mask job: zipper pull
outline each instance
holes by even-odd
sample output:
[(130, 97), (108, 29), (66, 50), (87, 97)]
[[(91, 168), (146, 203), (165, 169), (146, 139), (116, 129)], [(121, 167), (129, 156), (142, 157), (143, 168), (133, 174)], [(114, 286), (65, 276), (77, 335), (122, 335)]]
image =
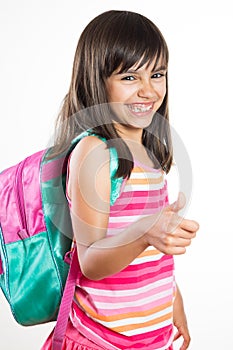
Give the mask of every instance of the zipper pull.
[(22, 240), (28, 238), (29, 237), (26, 229), (22, 229), (18, 231), (18, 235)]
[(3, 268), (3, 266), (1, 256), (0, 257), (0, 275), (4, 273)]

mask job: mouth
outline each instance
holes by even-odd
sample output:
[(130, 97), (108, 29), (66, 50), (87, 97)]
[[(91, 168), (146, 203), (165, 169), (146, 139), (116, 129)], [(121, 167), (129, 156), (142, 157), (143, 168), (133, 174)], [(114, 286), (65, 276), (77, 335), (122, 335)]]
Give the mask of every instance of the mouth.
[(150, 102), (152, 103), (140, 103), (128, 104), (126, 105), (129, 110), (133, 113), (139, 115), (137, 114), (141, 114), (143, 115), (149, 113), (153, 110), (154, 102)]

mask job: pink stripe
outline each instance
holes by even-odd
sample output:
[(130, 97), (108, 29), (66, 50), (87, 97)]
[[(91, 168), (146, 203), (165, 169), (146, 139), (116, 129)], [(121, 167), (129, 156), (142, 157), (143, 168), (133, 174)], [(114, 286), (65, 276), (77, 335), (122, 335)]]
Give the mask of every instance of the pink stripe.
[(144, 278), (149, 279), (151, 275), (154, 279), (158, 279), (158, 273), (162, 273), (166, 271), (170, 271), (172, 273), (171, 269), (173, 268), (173, 262), (168, 262), (166, 262), (163, 264), (159, 262), (155, 262), (154, 269), (151, 265), (145, 273), (139, 269), (131, 270), (131, 274), (129, 271), (125, 270), (125, 272), (121, 274), (119, 273), (111, 276), (102, 281), (106, 282), (107, 279), (107, 282), (112, 284), (119, 283), (119, 284), (127, 282), (128, 283), (138, 284), (140, 281), (144, 281), (146, 279)]
[(122, 192), (122, 193), (118, 199), (119, 200), (127, 198), (137, 198), (146, 197), (151, 196), (149, 197), (155, 198), (159, 196), (164, 194), (165, 191), (166, 193), (167, 188), (165, 184), (164, 187), (160, 189), (155, 190), (151, 190), (147, 191), (139, 190), (135, 189), (134, 191), (130, 191)]
[(151, 197), (140, 197), (130, 198), (126, 198), (122, 200), (116, 201), (114, 205), (111, 207), (111, 211), (119, 210), (119, 208), (124, 207), (124, 208), (130, 205), (142, 206), (146, 204), (149, 205), (151, 205), (151, 203), (156, 204), (160, 204), (165, 205), (163, 204), (167, 202), (167, 197), (166, 195), (162, 195), (157, 198)]
[(116, 282), (117, 281), (124, 281), (124, 282), (128, 279), (129, 281), (132, 280), (132, 282), (138, 283), (139, 279), (143, 280), (146, 278), (148, 278), (149, 274), (155, 275), (156, 274), (160, 271), (161, 272), (165, 270), (169, 270), (169, 268), (172, 274), (174, 266), (174, 261), (173, 257), (165, 255), (163, 255), (159, 260), (147, 262), (143, 262), (140, 264), (130, 265), (120, 272), (99, 281), (94, 281), (86, 279), (85, 279), (88, 283), (92, 283), (94, 285), (100, 285), (101, 283), (105, 284), (106, 283), (111, 284)]
[[(157, 266), (158, 264), (162, 266), (165, 264), (174, 263), (174, 259), (172, 255), (167, 255), (162, 253), (158, 250), (152, 246), (151, 245), (152, 249), (147, 251), (151, 253), (149, 256), (145, 255), (142, 254), (140, 257), (140, 255), (135, 259), (146, 258), (151, 258), (151, 260), (149, 261), (141, 261), (140, 263), (138, 259), (138, 261), (139, 263), (135, 265), (135, 264), (132, 263), (125, 268), (122, 272), (126, 272), (128, 271), (140, 269), (140, 271), (145, 268), (148, 267), (152, 267), (156, 264)], [(153, 257), (157, 257), (157, 253), (162, 255), (161, 256), (160, 259), (155, 261), (154, 262)]]
[(118, 203), (120, 204), (114, 206), (112, 209), (113, 212), (118, 210), (123, 207), (124, 209), (128, 209), (130, 210), (131, 208), (134, 209), (153, 208), (154, 206), (158, 207), (159, 205), (163, 206), (164, 204), (164, 198), (161, 199), (161, 196), (160, 199), (155, 200), (144, 198), (144, 201), (140, 201), (139, 203), (139, 199), (137, 202), (135, 201), (134, 200), (127, 204), (122, 203)]
[[(140, 204), (147, 203), (153, 203), (156, 201), (154, 200), (161, 201), (165, 202), (164, 201), (166, 197), (165, 193), (164, 195), (158, 195), (158, 196), (157, 200), (155, 197), (147, 196), (149, 197), (135, 197), (132, 199), (133, 203), (142, 203)], [(131, 202), (131, 198), (120, 198), (120, 200), (116, 201), (114, 205), (111, 208), (112, 211), (117, 210), (114, 208), (117, 208), (119, 206), (127, 205)]]
[(113, 290), (125, 290), (126, 285), (128, 290), (132, 289), (139, 288), (143, 287), (151, 283), (154, 283), (157, 279), (157, 281), (173, 276), (173, 272), (169, 268), (165, 267), (160, 272), (158, 276), (157, 275), (156, 277), (154, 273), (149, 274), (149, 276), (144, 276), (136, 278), (137, 277), (127, 278), (121, 278), (111, 279), (111, 278), (104, 280), (99, 281), (99, 283), (95, 285), (94, 281), (83, 281), (82, 285), (85, 289), (85, 285), (87, 287), (99, 289), (104, 290), (109, 290), (110, 287)]
[[(158, 260), (146, 262), (142, 262), (138, 264), (133, 265), (135, 264), (130, 265), (123, 270), (119, 273), (112, 276), (114, 278), (120, 276), (122, 277), (120, 278), (129, 278), (133, 276), (131, 275), (137, 276), (137, 274), (146, 276), (149, 273), (154, 273), (167, 266), (168, 266), (173, 269), (174, 261), (172, 257), (173, 256), (166, 255), (162, 255), (162, 257)], [(153, 258), (152, 256), (151, 259)]]
[(120, 220), (120, 217), (129, 216), (147, 215), (151, 215), (165, 208), (165, 203), (164, 205), (160, 203), (153, 203), (153, 205), (147, 207), (137, 208), (136, 205), (132, 204), (133, 205), (129, 205), (125, 208), (122, 208), (120, 212), (112, 213), (111, 212), (111, 217), (119, 217)]
[(108, 227), (110, 229), (116, 229), (120, 230), (121, 229), (126, 228), (131, 224), (133, 223), (131, 222), (115, 222), (113, 223), (109, 222)]
[[(158, 293), (164, 292), (164, 291), (173, 289), (173, 282), (171, 282), (157, 287), (151, 289), (151, 290), (133, 295), (129, 295), (121, 296), (117, 294), (113, 294), (109, 296), (96, 295), (92, 294), (92, 297), (95, 301), (105, 303), (109, 303), (111, 304), (116, 303), (120, 303), (132, 301), (139, 301), (139, 304), (136, 305), (139, 306), (140, 304), (140, 300), (149, 297)], [(83, 300), (87, 299), (84, 296)], [(159, 305), (163, 302), (158, 302)]]

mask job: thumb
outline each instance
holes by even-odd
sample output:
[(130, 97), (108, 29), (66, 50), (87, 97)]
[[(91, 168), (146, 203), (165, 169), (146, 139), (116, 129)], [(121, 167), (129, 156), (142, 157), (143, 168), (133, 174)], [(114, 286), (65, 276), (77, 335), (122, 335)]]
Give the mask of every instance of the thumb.
[(178, 212), (182, 209), (183, 209), (186, 203), (186, 198), (183, 192), (179, 192), (177, 200), (175, 202), (168, 206), (168, 209), (174, 211), (174, 212)]

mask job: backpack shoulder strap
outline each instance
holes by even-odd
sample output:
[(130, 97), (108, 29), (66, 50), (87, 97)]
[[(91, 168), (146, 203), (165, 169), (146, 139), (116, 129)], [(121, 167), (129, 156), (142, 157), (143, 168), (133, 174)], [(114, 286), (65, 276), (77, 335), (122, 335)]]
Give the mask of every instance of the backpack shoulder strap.
[(67, 326), (70, 311), (72, 303), (75, 290), (76, 283), (79, 273), (77, 251), (76, 245), (73, 251), (72, 255), (69, 272), (67, 278), (66, 284), (64, 290), (63, 296), (61, 302), (58, 315), (56, 324), (54, 330), (52, 342), (52, 350), (61, 350)]

